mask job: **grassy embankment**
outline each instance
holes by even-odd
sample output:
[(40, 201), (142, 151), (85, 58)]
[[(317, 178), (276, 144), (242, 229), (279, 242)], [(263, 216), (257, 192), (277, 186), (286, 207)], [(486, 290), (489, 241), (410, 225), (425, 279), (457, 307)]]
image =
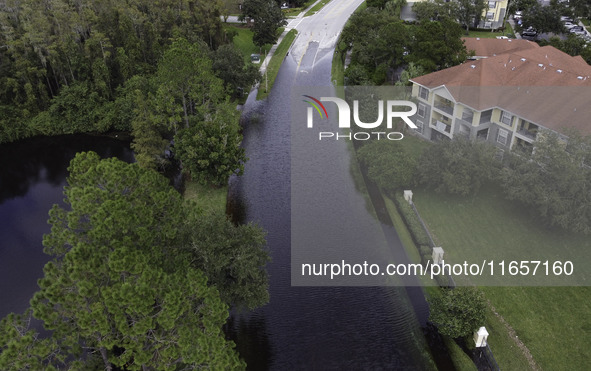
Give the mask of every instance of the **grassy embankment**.
[(184, 198), (196, 202), (197, 206), (201, 208), (205, 211), (214, 210), (225, 212), (228, 188), (227, 186), (217, 188), (200, 184), (195, 181), (186, 181), (185, 185)]
[(316, 1), (314, 0), (308, 0), (300, 7), (296, 7), (282, 10), (285, 16), (288, 17), (295, 17), (297, 16), (303, 11), (310, 6)]
[(267, 97), (273, 86), (274, 82), (284, 58), (296, 37), (297, 33), (296, 29), (291, 29), (285, 36), (275, 51), (267, 67), (266, 76), (263, 76), (258, 92), (257, 99), (261, 100)]

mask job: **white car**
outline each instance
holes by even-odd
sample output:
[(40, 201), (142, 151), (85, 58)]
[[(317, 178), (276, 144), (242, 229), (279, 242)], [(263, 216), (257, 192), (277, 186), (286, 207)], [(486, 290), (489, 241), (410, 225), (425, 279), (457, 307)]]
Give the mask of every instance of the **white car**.
[(574, 27), (578, 25), (577, 24), (567, 21), (563, 23), (564, 27), (568, 30), (569, 30)]
[(518, 10), (519, 11), (516, 11), (513, 17), (513, 19), (518, 20), (522, 18), (522, 11)]

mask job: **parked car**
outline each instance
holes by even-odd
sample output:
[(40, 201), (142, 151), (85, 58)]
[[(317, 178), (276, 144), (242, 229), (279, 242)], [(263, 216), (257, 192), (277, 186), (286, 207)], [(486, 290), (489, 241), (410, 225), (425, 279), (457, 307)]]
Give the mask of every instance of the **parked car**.
[(586, 30), (582, 29), (577, 29), (575, 30), (574, 28), (570, 30), (570, 33), (574, 34), (578, 36), (583, 36), (587, 35), (587, 34)]
[(525, 37), (536, 37), (537, 35), (537, 30), (530, 26), (531, 27), (529, 27), (521, 32), (521, 35)]
[(518, 20), (522, 18), (522, 11), (518, 10), (519, 11), (516, 11), (513, 17), (514, 20)]
[(561, 22), (569, 22), (573, 23), (574, 21), (571, 17), (567, 16), (561, 16), (560, 18)]
[(579, 25), (578, 25), (571, 27), (569, 30), (569, 32), (573, 33), (577, 32), (581, 32), (582, 30), (584, 33), (584, 27)]
[(577, 26), (578, 25), (574, 23), (569, 21), (564, 21), (566, 22), (563, 22), (564, 27), (568, 30), (572, 29), (572, 28)]

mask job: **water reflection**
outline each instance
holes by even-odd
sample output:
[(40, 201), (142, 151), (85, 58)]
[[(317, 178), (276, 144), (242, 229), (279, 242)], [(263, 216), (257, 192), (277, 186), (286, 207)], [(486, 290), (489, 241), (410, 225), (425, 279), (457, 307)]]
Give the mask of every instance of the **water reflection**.
[(42, 252), (42, 236), (49, 232), (48, 212), (53, 204), (63, 202), (63, 187), (66, 183), (67, 169), (70, 161), (78, 151), (96, 151), (102, 158), (116, 157), (127, 162), (134, 162), (134, 157), (127, 141), (121, 141), (114, 138), (78, 135), (45, 138), (33, 138), (13, 143), (0, 145), (0, 226), (0, 294), (0, 318), (11, 312), (22, 313), (28, 306), (28, 302), (37, 288), (37, 279), (43, 276), (42, 268), (50, 258)]

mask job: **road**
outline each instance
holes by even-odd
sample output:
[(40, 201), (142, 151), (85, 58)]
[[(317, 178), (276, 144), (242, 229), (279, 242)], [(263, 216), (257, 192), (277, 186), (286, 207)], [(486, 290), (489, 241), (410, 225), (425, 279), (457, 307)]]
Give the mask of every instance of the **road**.
[[(290, 29), (295, 28), (298, 32), (298, 37), (294, 42), (290, 51), (289, 57), (297, 63), (297, 73), (305, 73), (314, 68), (316, 62), (329, 54), (332, 55), (339, 35), (349, 17), (363, 1), (361, 0), (333, 0), (313, 16), (290, 19), (286, 29)], [(330, 69), (326, 72), (330, 75)]]

